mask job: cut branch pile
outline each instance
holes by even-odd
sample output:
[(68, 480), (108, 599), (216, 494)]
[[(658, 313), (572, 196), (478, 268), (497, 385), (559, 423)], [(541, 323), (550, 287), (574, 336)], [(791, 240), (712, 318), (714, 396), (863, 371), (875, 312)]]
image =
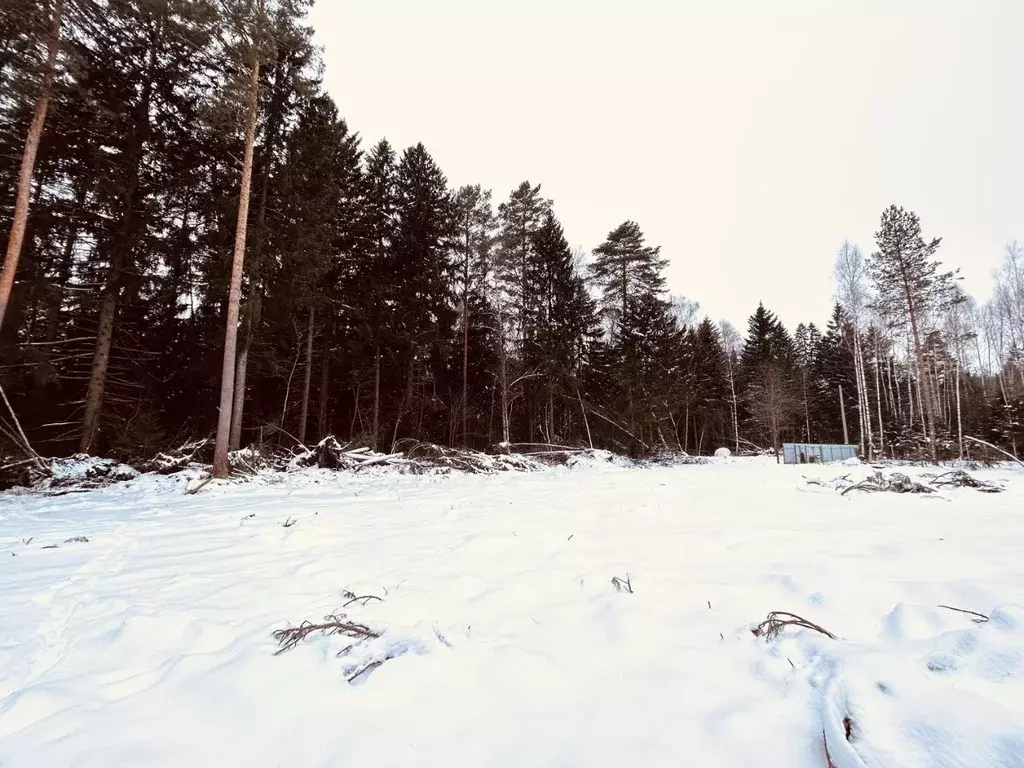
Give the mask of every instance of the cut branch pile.
[(832, 639), (836, 639), (835, 635), (818, 625), (795, 614), (781, 611), (773, 611), (756, 627), (750, 630), (755, 637), (763, 637), (768, 640), (775, 639), (786, 627), (796, 627), (815, 631)]
[(957, 469), (938, 476), (930, 481), (932, 485), (944, 487), (962, 487), (973, 488), (984, 493), (997, 493), (1002, 492), (1004, 488), (994, 483), (979, 480), (961, 469)]
[(908, 476), (902, 473), (895, 472), (887, 476), (879, 470), (865, 480), (850, 486), (842, 491), (842, 496), (852, 491), (905, 493), (920, 494), (927, 494), (936, 493), (935, 489), (913, 480)]

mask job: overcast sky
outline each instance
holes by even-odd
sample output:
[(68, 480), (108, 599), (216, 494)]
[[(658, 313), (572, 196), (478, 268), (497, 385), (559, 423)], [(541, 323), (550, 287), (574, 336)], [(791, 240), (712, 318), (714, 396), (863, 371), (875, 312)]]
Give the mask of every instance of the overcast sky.
[(422, 140), (454, 185), (481, 183), (500, 203), (522, 179), (541, 184), (572, 242), (593, 250), (618, 223), (633, 218), (670, 261), (669, 289), (698, 301), (712, 319), (727, 318), (742, 329), (760, 299), (791, 327), (801, 320), (825, 321), (830, 311), (834, 254), (845, 237), (870, 254), (881, 210), (893, 201), (920, 214), (926, 237), (942, 236), (941, 259), (962, 269), (968, 290), (983, 298), (1006, 241), (1024, 237), (1024, 71), (1020, 43), (1024, 27), (1024, 0), (424, 0), (319, 0), (312, 17), (318, 43), (325, 47), (325, 85), (367, 149), (384, 135), (399, 149)]

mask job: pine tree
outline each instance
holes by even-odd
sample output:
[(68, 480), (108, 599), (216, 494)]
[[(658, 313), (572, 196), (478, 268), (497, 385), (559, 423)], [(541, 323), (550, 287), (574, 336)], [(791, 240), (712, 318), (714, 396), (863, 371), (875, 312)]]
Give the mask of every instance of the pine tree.
[(627, 221), (609, 233), (605, 242), (594, 251), (596, 258), (592, 266), (592, 275), (595, 282), (602, 290), (602, 310), (613, 326), (622, 322), (629, 310), (630, 303), (639, 297), (662, 294), (665, 289), (665, 280), (662, 272), (668, 261), (660, 256), (660, 247), (645, 246), (643, 233), (635, 222)]
[(939, 272), (939, 262), (933, 257), (941, 242), (937, 237), (928, 243), (923, 238), (919, 219), (916, 214), (894, 205), (883, 211), (880, 227), (875, 236), (878, 248), (869, 261), (869, 271), (874, 281), (878, 295), (878, 305), (888, 317), (908, 320), (923, 396), (923, 402), (931, 456), (937, 460), (938, 450), (935, 413), (937, 405), (934, 383), (929, 375), (925, 359), (923, 317), (930, 311), (938, 308), (949, 301), (955, 277), (953, 272)]

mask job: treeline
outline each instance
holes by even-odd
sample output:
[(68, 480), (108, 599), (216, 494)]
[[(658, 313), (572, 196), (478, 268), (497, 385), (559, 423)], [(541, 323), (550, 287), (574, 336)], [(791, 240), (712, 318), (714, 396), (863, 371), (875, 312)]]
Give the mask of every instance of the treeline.
[[(19, 174), (47, 83), (52, 94), (26, 199), (27, 218), (15, 281), (0, 327), (0, 379), (30, 443), (43, 454), (85, 451), (137, 458), (212, 432), (218, 421), (226, 315), (249, 113), (254, 115), (249, 209), (235, 359), (230, 369), (230, 447), (261, 441), (310, 442), (330, 433), (386, 451), (409, 440), (486, 448), (499, 444), (589, 445), (633, 453), (773, 445), (784, 439), (857, 442), (872, 456), (959, 455), (962, 434), (981, 436), (1015, 451), (1024, 443), (1024, 253), (1011, 245), (992, 300), (980, 308), (959, 292), (954, 275), (942, 273), (914, 215), (894, 207), (884, 212), (871, 258), (844, 244), (837, 265), (837, 308), (825, 330), (802, 324), (791, 333), (763, 306), (752, 315), (745, 339), (726, 323), (697, 321), (693, 304), (668, 297), (663, 272), (667, 261), (633, 221), (618, 225), (591, 254), (574, 252), (542, 187), (525, 181), (500, 203), (478, 184), (454, 189), (422, 143), (399, 151), (384, 140), (365, 148), (319, 83), (321, 64), (305, 19), (309, 0), (11, 0), (0, 9), (0, 220), (17, 222)], [(5, 424), (8, 454), (19, 441), (13, 422)], [(48, 81), (47, 53), (56, 38), (58, 52)]]

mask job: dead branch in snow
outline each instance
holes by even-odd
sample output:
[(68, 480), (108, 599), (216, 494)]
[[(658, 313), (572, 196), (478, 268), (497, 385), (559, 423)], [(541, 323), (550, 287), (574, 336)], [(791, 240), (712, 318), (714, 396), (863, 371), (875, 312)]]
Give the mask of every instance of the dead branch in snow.
[(989, 621), (989, 617), (980, 613), (947, 605), (938, 605), (937, 607), (959, 612), (977, 617), (972, 619), (973, 622), (979, 624), (987, 623)]
[(778, 611), (774, 611), (769, 613), (765, 620), (750, 631), (756, 637), (764, 637), (768, 640), (775, 638), (786, 628), (792, 626), (816, 631), (832, 639), (837, 639), (835, 635), (818, 625), (793, 613)]
[(626, 574), (625, 580), (615, 577), (611, 578), (611, 582), (615, 589), (620, 592), (627, 592), (631, 594), (634, 592), (631, 583), (631, 578), (629, 574)]
[[(364, 640), (377, 638), (381, 635), (365, 625), (349, 621), (344, 614), (333, 614), (324, 617), (324, 622), (319, 624), (305, 621), (296, 627), (290, 627), (274, 631), (272, 636), (279, 642), (279, 647), (274, 655), (279, 655), (295, 647), (309, 636), (318, 632), (325, 636), (340, 635), (355, 639), (358, 643)], [(349, 645), (342, 653), (351, 648)]]

